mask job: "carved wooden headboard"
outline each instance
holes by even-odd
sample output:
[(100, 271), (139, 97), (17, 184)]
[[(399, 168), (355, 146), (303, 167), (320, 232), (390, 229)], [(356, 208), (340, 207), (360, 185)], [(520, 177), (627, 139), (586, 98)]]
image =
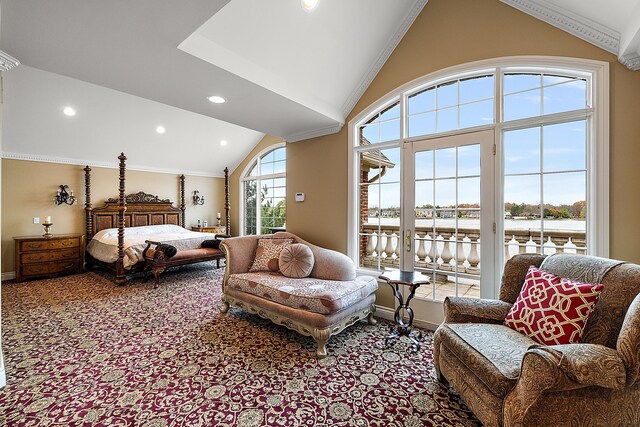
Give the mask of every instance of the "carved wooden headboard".
[[(90, 241), (95, 233), (108, 228), (121, 228), (151, 225), (171, 224), (185, 226), (185, 175), (179, 175), (180, 208), (174, 207), (170, 199), (161, 199), (157, 196), (142, 191), (124, 196), (125, 170), (125, 156), (121, 153), (120, 160), (120, 179), (119, 198), (109, 198), (102, 207), (93, 208), (91, 201), (91, 169), (88, 165), (84, 168), (85, 174), (85, 211), (86, 241)], [(120, 212), (124, 212), (122, 224), (119, 216)]]
[[(183, 212), (178, 208), (173, 206), (172, 202), (168, 199), (161, 199), (156, 196), (141, 191), (134, 194), (130, 194), (126, 196), (125, 227), (132, 227), (152, 225), (168, 224), (181, 225), (181, 220)], [(119, 211), (119, 201), (114, 198), (110, 198), (105, 202), (104, 206), (92, 209), (93, 234), (105, 229), (112, 228), (117, 228), (118, 215)]]

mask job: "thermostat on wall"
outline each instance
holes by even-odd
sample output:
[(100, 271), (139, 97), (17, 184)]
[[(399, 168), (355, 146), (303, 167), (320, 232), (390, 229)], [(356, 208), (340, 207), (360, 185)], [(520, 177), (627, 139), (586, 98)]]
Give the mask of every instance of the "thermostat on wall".
[(298, 202), (303, 202), (305, 199), (305, 193), (300, 193), (302, 192), (295, 194), (295, 201)]

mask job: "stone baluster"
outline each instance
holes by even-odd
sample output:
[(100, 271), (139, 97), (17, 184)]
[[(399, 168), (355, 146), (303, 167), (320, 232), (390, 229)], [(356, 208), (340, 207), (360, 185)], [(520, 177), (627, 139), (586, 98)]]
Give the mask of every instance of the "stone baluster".
[(455, 258), (458, 266), (458, 272), (465, 272), (466, 270), (464, 263), (466, 259), (464, 252), (463, 244), (463, 240), (466, 236), (465, 233), (458, 232), (455, 236), (456, 236), (456, 254)]
[(393, 255), (395, 251), (393, 244), (394, 237), (395, 235), (392, 230), (383, 230), (383, 234), (385, 235), (386, 239), (386, 243), (384, 251), (385, 253), (385, 264), (389, 265), (393, 265)]
[(375, 249), (374, 240), (374, 235), (369, 235), (365, 237), (367, 238), (366, 252), (365, 259), (370, 260), (374, 258), (373, 254)]
[(396, 241), (394, 253), (395, 254), (395, 258), (393, 263), (396, 267), (400, 265), (400, 257), (403, 246), (402, 243), (403, 241), (399, 232), (397, 235), (396, 233)]
[(469, 273), (476, 274), (480, 272), (480, 268), (478, 266), (480, 262), (480, 259), (478, 251), (479, 241), (480, 234), (470, 233), (466, 235), (470, 238), (470, 251), (467, 260), (469, 264), (469, 268), (467, 270)]
[(428, 235), (424, 232), (416, 232), (417, 237), (416, 241), (417, 245), (416, 255), (418, 259), (417, 264), (423, 267), (427, 265), (426, 259), (428, 254), (426, 250), (426, 246), (425, 241)]
[(377, 233), (376, 234), (377, 238), (377, 242), (375, 252), (376, 252), (376, 256), (382, 261), (384, 249), (382, 236), (383, 234), (381, 230)]
[(504, 247), (505, 251), (504, 258), (505, 262), (511, 258), (510, 250), (511, 242), (512, 238), (513, 240), (513, 235), (511, 234), (505, 234), (505, 242)]
[(530, 235), (528, 232), (524, 232), (527, 234), (514, 234), (514, 238), (518, 244), (518, 253), (521, 254), (526, 252), (526, 246), (527, 244), (530, 240)]
[(427, 234), (431, 237), (431, 245), (430, 250), (428, 254), (428, 256), (430, 259), (431, 264), (432, 268), (437, 268), (438, 266), (437, 262), (439, 256), (437, 248), (437, 232), (432, 231)]
[(453, 234), (449, 232), (442, 232), (440, 233), (443, 238), (443, 250), (440, 256), (441, 256), (443, 262), (440, 268), (444, 270), (448, 270), (449, 271), (453, 269), (450, 263), (451, 259), (453, 259), (453, 255), (450, 248), (450, 242), (451, 244), (450, 238)]

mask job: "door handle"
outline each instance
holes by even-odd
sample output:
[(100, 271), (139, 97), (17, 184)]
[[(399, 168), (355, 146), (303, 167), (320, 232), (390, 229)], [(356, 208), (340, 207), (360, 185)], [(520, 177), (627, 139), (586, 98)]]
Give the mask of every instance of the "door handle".
[(412, 231), (410, 230), (406, 230), (405, 233), (405, 247), (407, 252), (411, 252), (412, 244)]

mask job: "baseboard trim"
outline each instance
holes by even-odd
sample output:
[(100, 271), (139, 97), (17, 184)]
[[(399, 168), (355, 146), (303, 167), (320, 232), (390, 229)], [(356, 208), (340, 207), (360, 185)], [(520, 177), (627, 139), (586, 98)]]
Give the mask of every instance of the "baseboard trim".
[[(389, 308), (384, 306), (376, 305), (376, 310), (375, 315), (383, 319), (393, 321), (395, 314), (395, 310)], [(435, 331), (440, 324), (435, 324), (431, 322), (423, 321), (418, 319), (414, 319), (414, 326), (432, 331)]]
[(5, 371), (4, 367), (0, 367), (0, 388), (1, 388), (5, 387), (6, 383), (6, 378)]
[(7, 280), (11, 280), (15, 279), (15, 272), (13, 271), (11, 272), (1, 273), (0, 278), (3, 281)]
[(376, 305), (376, 309), (375, 316), (387, 320), (393, 321), (394, 319), (394, 310), (390, 309), (387, 307)]

